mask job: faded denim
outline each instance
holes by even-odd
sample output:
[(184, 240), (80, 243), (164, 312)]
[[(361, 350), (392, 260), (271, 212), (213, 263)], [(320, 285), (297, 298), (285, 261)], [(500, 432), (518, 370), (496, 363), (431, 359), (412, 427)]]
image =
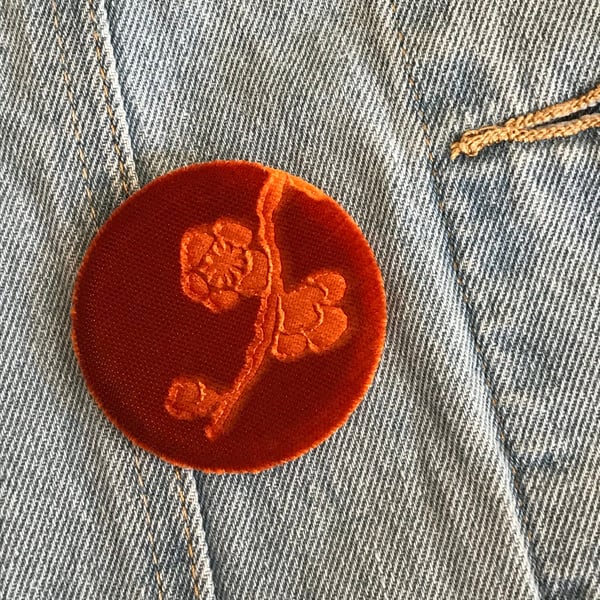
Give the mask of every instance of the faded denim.
[[(463, 130), (505, 119), (582, 93), (599, 81), (600, 25), (595, 3), (524, 0), (501, 3), (427, 1), (391, 4), (359, 1), (147, 3), (50, 0), (41, 4), (0, 4), (0, 173), (1, 405), (1, 598), (207, 598), (229, 599), (600, 598), (600, 139), (598, 131), (532, 145), (504, 144), (450, 164), (448, 146)], [(177, 470), (132, 446), (105, 418), (88, 394), (69, 343), (69, 305), (75, 273), (94, 232), (128, 193), (175, 167), (219, 158), (253, 160), (294, 173), (334, 196), (359, 224), (376, 253), (386, 284), (389, 324), (384, 355), (373, 388), (347, 424), (326, 443), (295, 462), (257, 475), (216, 476)]]

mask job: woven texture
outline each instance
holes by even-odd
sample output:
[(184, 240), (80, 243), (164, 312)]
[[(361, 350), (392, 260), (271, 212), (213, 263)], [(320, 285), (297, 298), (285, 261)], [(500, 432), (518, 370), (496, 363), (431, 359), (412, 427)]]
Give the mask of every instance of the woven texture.
[[(0, 188), (2, 327), (0, 504), (3, 530), (0, 588), (9, 598), (64, 598), (374, 599), (421, 598), (594, 599), (600, 596), (598, 557), (600, 510), (600, 279), (600, 147), (597, 129), (532, 144), (494, 144), (475, 159), (450, 162), (449, 147), (462, 133), (581, 96), (597, 85), (600, 51), (596, 3), (552, 0), (383, 2), (351, 0), (148, 3), (126, 0), (107, 3), (52, 2), (31, 8), (11, 4), (2, 10)], [(88, 395), (68, 339), (70, 295), (76, 272), (95, 230), (92, 208), (100, 226), (130, 192), (177, 167), (217, 159), (255, 161), (302, 177), (338, 201), (362, 229), (381, 267), (388, 301), (388, 332), (381, 365), (369, 394), (340, 431), (301, 459), (257, 475), (216, 476), (175, 470), (147, 454), (136, 454)]]
[(138, 184), (104, 11), (96, 2), (50, 2), (26, 8), (9, 2), (0, 9), (1, 68), (0, 83), (0, 197), (0, 289), (2, 294), (0, 348), (0, 523), (0, 597), (15, 600), (55, 598), (133, 598), (210, 600), (214, 594), (196, 488), (189, 471), (179, 470), (132, 446), (92, 401), (79, 370), (69, 338), (72, 287), (82, 258), (98, 227)]
[[(375, 373), (385, 332), (385, 302), (379, 269), (359, 229), (334, 201), (312, 187), (281, 172), (248, 162), (214, 162), (174, 171), (148, 185), (117, 209), (89, 247), (75, 287), (73, 310), (73, 341), (88, 386), (111, 420), (132, 440), (175, 464), (211, 471), (257, 471), (294, 458), (315, 446), (342, 425), (363, 396)], [(252, 284), (243, 279), (235, 292), (233, 277), (244, 272), (243, 246), (254, 267), (270, 263)], [(263, 251), (253, 249), (252, 237), (271, 237)], [(344, 283), (339, 292), (327, 282), (333, 278)], [(200, 267), (189, 276), (187, 260)]]
[[(261, 476), (219, 479), (197, 476), (214, 566), (216, 588), (222, 598), (328, 598), (333, 588), (339, 598), (523, 598), (597, 595), (599, 424), (598, 219), (599, 144), (596, 131), (533, 144), (501, 144), (488, 149), (475, 160), (450, 163), (449, 146), (462, 132), (579, 96), (597, 85), (599, 56), (597, 15), (592, 3), (526, 2), (314, 3), (246, 2), (226, 9), (219, 1), (158, 14), (114, 2), (109, 11), (140, 178), (146, 181), (180, 164), (219, 157), (255, 160), (298, 174), (340, 201), (364, 231), (381, 265), (388, 299), (389, 335), (374, 389), (333, 441), (294, 463)], [(130, 54), (130, 47), (146, 48), (143, 60)]]

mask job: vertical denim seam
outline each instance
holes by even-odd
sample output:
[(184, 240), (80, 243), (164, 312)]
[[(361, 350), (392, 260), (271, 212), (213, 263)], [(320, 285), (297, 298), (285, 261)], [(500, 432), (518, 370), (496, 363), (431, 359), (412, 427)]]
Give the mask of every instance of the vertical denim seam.
[[(81, 167), (80, 172), (94, 227), (97, 233), (99, 229), (96, 211), (93, 202), (93, 196), (89, 176), (89, 168), (82, 140), (82, 134), (80, 121), (76, 108), (71, 75), (67, 65), (64, 41), (61, 31), (61, 23), (59, 11), (56, 0), (51, 0), (52, 23), (55, 31), (60, 63), (63, 73), (63, 80), (65, 85), (70, 112), (73, 136), (75, 140), (79, 162)], [(144, 486), (139, 465), (139, 461), (134, 450), (130, 445), (133, 455), (134, 470), (137, 474), (140, 493), (146, 516), (145, 520), (148, 534), (157, 587), (158, 600), (163, 600), (164, 594), (160, 569), (156, 552), (149, 511), (148, 499), (144, 492)]]
[(149, 496), (144, 481), (139, 457), (140, 451), (135, 447), (132, 448), (134, 459), (134, 466), (137, 478), (138, 485), (144, 509), (144, 515), (147, 531), (148, 541), (150, 546), (152, 562), (154, 567), (157, 590), (158, 600), (163, 600), (165, 595), (160, 567), (158, 559), (155, 539), (149, 504)]
[(71, 122), (71, 127), (77, 150), (77, 157), (80, 164), (80, 172), (84, 187), (84, 191), (91, 215), (92, 225), (99, 230), (99, 226), (96, 210), (94, 206), (89, 175), (89, 167), (85, 150), (83, 146), (80, 120), (75, 106), (74, 93), (71, 81), (71, 76), (66, 61), (66, 56), (63, 37), (61, 33), (59, 10), (57, 5), (56, 0), (51, 0), (51, 9), (52, 23), (55, 33), (57, 45), (59, 53), (59, 60), (62, 71), (62, 78), (65, 84)]
[(433, 194), (440, 214), (446, 235), (447, 247), (452, 267), (464, 306), (476, 356), (483, 376), (485, 386), (489, 394), (493, 414), (505, 460), (510, 472), (511, 489), (525, 541), (525, 547), (536, 587), (534, 592), (540, 597), (540, 576), (538, 564), (533, 552), (533, 536), (530, 523), (523, 507), (524, 499), (520, 486), (516, 469), (512, 463), (506, 443), (506, 435), (503, 421), (497, 409), (497, 399), (491, 377), (491, 368), (485, 356), (475, 328), (475, 311), (469, 299), (468, 290), (458, 257), (456, 238), (442, 193), (443, 186), (433, 153), (431, 134), (422, 99), (422, 95), (413, 74), (412, 65), (406, 46), (406, 38), (397, 25), (397, 5), (392, 2), (391, 7), (394, 28), (397, 33), (402, 60), (402, 67), (405, 73), (422, 130), (427, 159), (430, 167)]
[(118, 140), (116, 118), (114, 108), (110, 100), (110, 93), (108, 81), (106, 64), (103, 59), (103, 40), (99, 32), (97, 15), (93, 0), (88, 0), (88, 8), (89, 18), (92, 25), (92, 35), (94, 42), (94, 52), (98, 69), (102, 84), (102, 89), (113, 145), (113, 150), (117, 159), (121, 186), (126, 198), (130, 192), (122, 150)]
[(189, 513), (187, 507), (189, 501), (182, 486), (181, 470), (178, 466), (174, 468), (177, 489), (184, 526), (184, 532), (187, 543), (187, 551), (189, 559), (189, 565), (192, 582), (194, 598), (200, 598), (200, 593), (194, 548), (189, 523)]
[[(102, 93), (106, 109), (112, 141), (112, 146), (118, 165), (120, 185), (126, 197), (137, 188), (137, 175), (131, 189), (127, 180), (127, 172), (124, 159), (124, 155), (119, 141), (116, 112), (111, 102), (108, 73), (109, 69), (103, 59), (105, 38), (100, 34), (96, 9), (94, 0), (87, 0), (89, 17), (92, 27), (92, 35), (94, 47), (94, 52), (102, 85)], [(196, 554), (194, 550), (193, 539), (191, 535), (189, 513), (186, 506), (190, 504), (189, 498), (181, 485), (182, 479), (178, 467), (170, 467), (175, 479), (178, 498), (184, 520), (183, 534), (186, 550), (191, 561), (190, 568), (190, 573), (192, 581), (192, 587), (195, 599), (200, 597), (200, 591), (195, 561)], [(135, 161), (132, 156), (133, 168), (135, 174)]]

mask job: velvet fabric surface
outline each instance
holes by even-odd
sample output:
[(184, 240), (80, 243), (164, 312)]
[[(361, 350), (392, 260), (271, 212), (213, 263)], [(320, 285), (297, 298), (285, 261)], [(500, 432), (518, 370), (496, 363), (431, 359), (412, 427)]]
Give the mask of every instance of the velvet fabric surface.
[(297, 457), (323, 441), (344, 423), (366, 392), (379, 361), (385, 335), (385, 299), (381, 276), (371, 249), (356, 224), (335, 201), (301, 179), (257, 164), (238, 161), (218, 161), (188, 166), (160, 177), (133, 195), (116, 210), (90, 244), (75, 284), (72, 312), (72, 337), (79, 363), (91, 393), (112, 422), (137, 444), (175, 464), (215, 472), (257, 471)]

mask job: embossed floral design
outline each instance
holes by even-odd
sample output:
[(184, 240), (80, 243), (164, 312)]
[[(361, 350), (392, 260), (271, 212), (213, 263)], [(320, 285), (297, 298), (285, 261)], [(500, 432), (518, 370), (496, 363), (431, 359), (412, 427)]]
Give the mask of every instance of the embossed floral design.
[(218, 220), (212, 225), (202, 225), (191, 229), (184, 233), (181, 246), (182, 285), (186, 295), (191, 299), (202, 304), (207, 308), (216, 313), (232, 309), (238, 304), (241, 296), (259, 296), (268, 284), (268, 259), (262, 251), (251, 248), (253, 237), (252, 231), (243, 225), (231, 219), (223, 218)]
[(308, 277), (302, 284), (292, 291), (279, 297), (279, 322), (272, 351), (279, 360), (295, 360), (309, 353), (321, 353), (332, 347), (347, 329), (347, 317), (344, 311), (337, 305), (345, 295), (346, 285), (344, 278), (338, 273), (324, 271)]
[(284, 283), (282, 257), (276, 242), (274, 215), (281, 201), (287, 178), (272, 174), (265, 184), (257, 201), (257, 214), (260, 226), (255, 234), (242, 223), (223, 217), (212, 224), (203, 224), (184, 232), (180, 247), (181, 281), (184, 294), (216, 313), (234, 308), (242, 297), (260, 297), (254, 328), (254, 337), (246, 349), (244, 363), (235, 379), (227, 389), (213, 389), (199, 376), (180, 376), (172, 380), (165, 402), (165, 409), (175, 418), (185, 420), (205, 418), (204, 432), (208, 440), (216, 439), (227, 431), (242, 403), (243, 396), (252, 387), (269, 355), (281, 361), (294, 361), (312, 353), (322, 353), (334, 347), (348, 329), (348, 317), (340, 305), (346, 292), (346, 282), (342, 274), (332, 271), (321, 270), (307, 277), (288, 292)]

